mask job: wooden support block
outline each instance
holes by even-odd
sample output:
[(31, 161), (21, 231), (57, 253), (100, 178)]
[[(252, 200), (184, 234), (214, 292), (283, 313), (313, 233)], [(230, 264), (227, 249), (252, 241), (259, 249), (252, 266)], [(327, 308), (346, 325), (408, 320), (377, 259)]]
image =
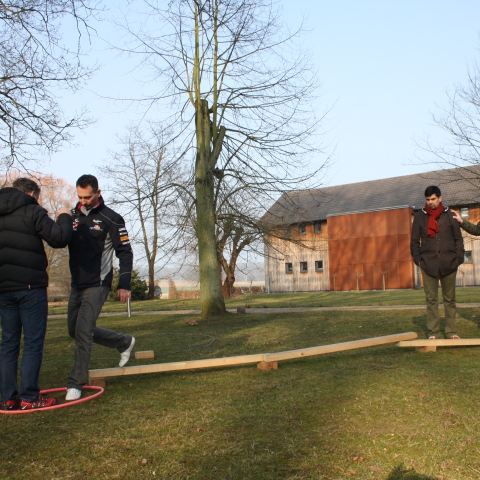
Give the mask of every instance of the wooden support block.
[(106, 388), (106, 383), (105, 378), (89, 378), (89, 385), (103, 387), (101, 388)]
[(429, 352), (435, 352), (437, 351), (437, 347), (435, 346), (427, 346), (423, 347), (415, 347), (415, 349), (416, 351), (424, 353)]
[(145, 359), (154, 358), (154, 351), (152, 350), (148, 351), (136, 351), (135, 354), (135, 359)]
[(268, 362), (262, 361), (257, 364), (257, 368), (261, 370), (277, 370), (278, 368), (278, 362)]

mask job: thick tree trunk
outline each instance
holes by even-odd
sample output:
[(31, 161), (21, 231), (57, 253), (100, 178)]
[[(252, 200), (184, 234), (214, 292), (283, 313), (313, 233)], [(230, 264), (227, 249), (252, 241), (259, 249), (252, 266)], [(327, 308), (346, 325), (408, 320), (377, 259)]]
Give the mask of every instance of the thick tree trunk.
[(198, 241), (200, 273), (200, 282), (202, 313), (203, 317), (214, 314), (220, 314), (226, 311), (218, 268), (215, 229), (214, 180), (212, 170), (215, 164), (212, 160), (211, 137), (211, 128), (208, 107), (206, 100), (201, 100), (201, 105), (197, 112), (197, 156), (195, 174), (196, 208), (197, 220), (196, 230)]

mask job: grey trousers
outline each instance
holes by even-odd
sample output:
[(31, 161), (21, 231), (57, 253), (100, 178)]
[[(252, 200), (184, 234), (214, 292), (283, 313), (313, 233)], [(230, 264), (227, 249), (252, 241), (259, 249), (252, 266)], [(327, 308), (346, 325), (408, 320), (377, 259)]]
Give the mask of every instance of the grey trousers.
[(102, 328), (96, 326), (96, 322), (101, 310), (110, 290), (110, 287), (103, 286), (80, 289), (72, 288), (68, 304), (68, 332), (71, 337), (75, 339), (76, 345), (73, 368), (68, 379), (67, 388), (76, 388), (81, 389), (86, 383), (93, 342), (111, 348), (115, 348), (121, 353), (129, 347), (132, 337), (128, 335), (118, 333)]
[(444, 277), (433, 277), (429, 275), (422, 269), (421, 270), (425, 294), (426, 294), (427, 312), (427, 321), (428, 335), (439, 337), (440, 327), (438, 304), (438, 282), (440, 281), (442, 292), (445, 311), (445, 336), (449, 339), (452, 335), (456, 335), (456, 301), (455, 297), (456, 271)]

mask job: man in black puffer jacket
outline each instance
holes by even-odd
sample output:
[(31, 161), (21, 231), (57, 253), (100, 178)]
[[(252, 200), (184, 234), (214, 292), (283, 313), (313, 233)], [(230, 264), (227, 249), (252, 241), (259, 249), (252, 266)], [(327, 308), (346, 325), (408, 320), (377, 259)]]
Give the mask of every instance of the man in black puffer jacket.
[[(58, 402), (56, 398), (39, 397), (38, 381), (42, 359), (47, 320), (47, 295), (46, 290), (48, 285), (47, 262), (43, 243), (44, 239), (52, 248), (64, 248), (69, 242), (72, 235), (72, 218), (68, 209), (63, 209), (57, 212), (57, 222), (50, 219), (46, 211), (37, 202), (40, 192), (39, 186), (32, 179), (20, 178), (13, 182), (13, 187), (0, 189), (0, 312), (2, 331), (2, 340), (0, 352), (0, 372), (1, 410), (42, 408), (54, 405)], [(24, 337), (24, 346), (21, 367), (21, 383), (19, 389), (17, 383), (17, 370), (22, 330)]]

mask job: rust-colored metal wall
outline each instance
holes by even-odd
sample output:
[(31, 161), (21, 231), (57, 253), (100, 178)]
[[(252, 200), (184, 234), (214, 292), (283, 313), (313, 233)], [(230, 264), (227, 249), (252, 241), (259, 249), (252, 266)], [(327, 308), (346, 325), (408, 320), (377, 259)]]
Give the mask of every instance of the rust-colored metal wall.
[(385, 279), (385, 289), (395, 289), (414, 288), (414, 264), (410, 254), (410, 243), (412, 212), (410, 208), (394, 210), (389, 210), (329, 217), (327, 221), (329, 234), (328, 244), (329, 252), (330, 281), (331, 289), (342, 290), (356, 290), (358, 281), (359, 290), (381, 290)]

